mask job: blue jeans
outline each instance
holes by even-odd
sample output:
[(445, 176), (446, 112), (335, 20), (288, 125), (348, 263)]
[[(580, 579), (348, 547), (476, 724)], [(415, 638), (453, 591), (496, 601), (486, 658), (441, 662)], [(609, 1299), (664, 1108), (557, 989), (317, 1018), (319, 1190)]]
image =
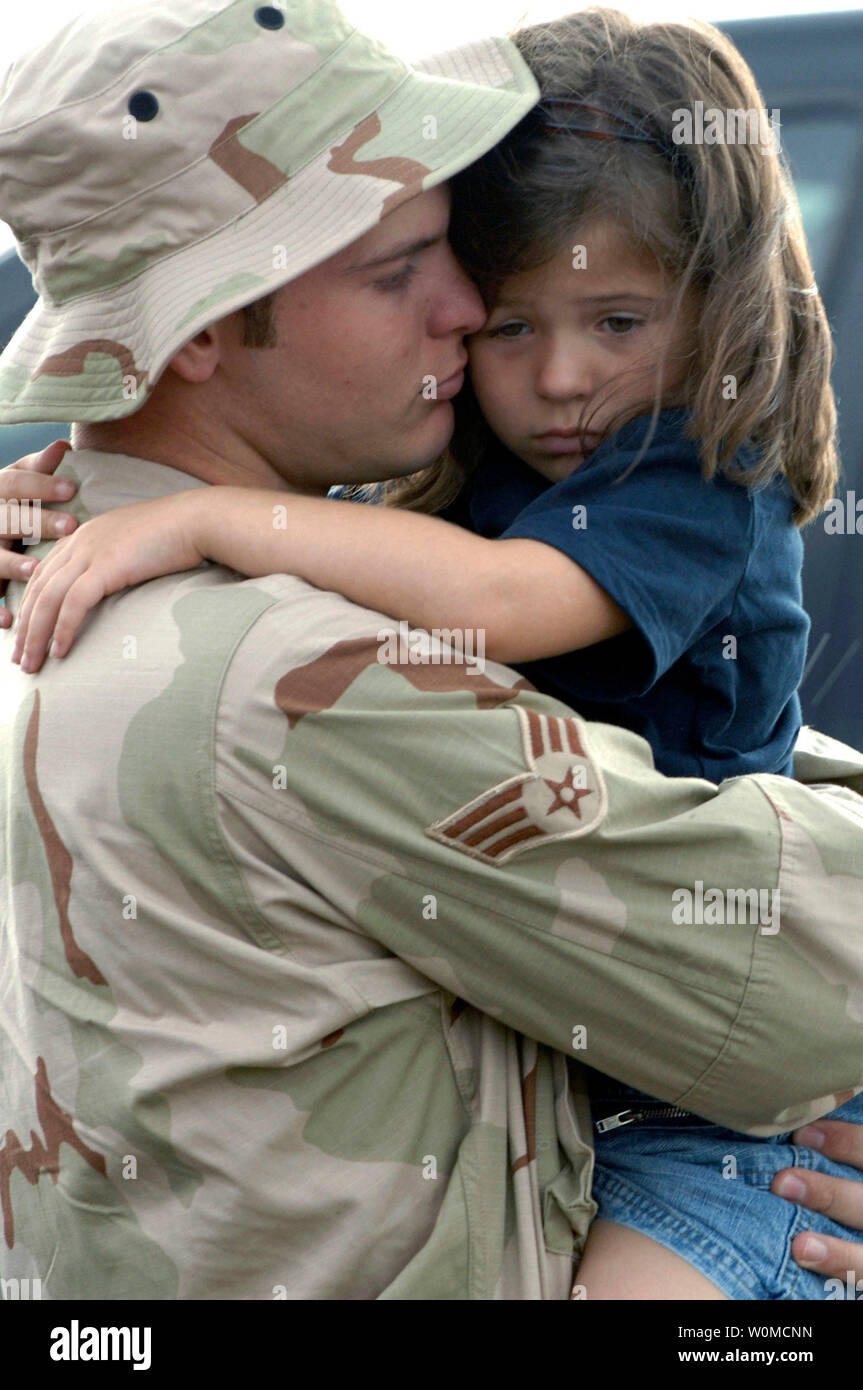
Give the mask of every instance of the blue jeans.
[[(694, 1117), (648, 1120), (595, 1135), (596, 1161), (593, 1191), (600, 1217), (639, 1231), (676, 1253), (701, 1272), (732, 1300), (824, 1300), (835, 1288), (821, 1274), (798, 1267), (789, 1250), (794, 1236), (806, 1229), (861, 1243), (863, 1234), (769, 1192), (773, 1176), (785, 1167), (799, 1167), (862, 1182), (861, 1170), (833, 1162), (815, 1151), (790, 1144), (790, 1132), (765, 1139), (757, 1139)], [(594, 1073), (590, 1084), (595, 1116), (637, 1107), (640, 1093)], [(863, 1122), (862, 1093), (825, 1118)]]

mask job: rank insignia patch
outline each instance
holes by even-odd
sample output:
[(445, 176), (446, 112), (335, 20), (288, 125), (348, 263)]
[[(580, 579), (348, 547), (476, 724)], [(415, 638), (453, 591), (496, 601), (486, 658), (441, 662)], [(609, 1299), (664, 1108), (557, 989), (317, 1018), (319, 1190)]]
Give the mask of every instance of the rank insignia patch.
[(574, 839), (592, 831), (603, 821), (607, 807), (606, 789), (601, 774), (586, 750), (583, 724), (578, 718), (543, 715), (514, 705), (521, 729), (525, 761), (528, 771), (495, 785), (450, 815), (427, 826), (425, 833), (439, 842), (491, 864), (500, 865), (516, 855), (554, 840)]

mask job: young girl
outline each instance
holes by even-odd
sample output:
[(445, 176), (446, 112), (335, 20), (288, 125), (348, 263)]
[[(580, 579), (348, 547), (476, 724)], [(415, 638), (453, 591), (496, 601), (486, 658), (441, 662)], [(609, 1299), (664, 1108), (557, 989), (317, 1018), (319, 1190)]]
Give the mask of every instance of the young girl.
[[(723, 114), (762, 110), (754, 79), (732, 45), (709, 25), (636, 24), (614, 11), (592, 10), (522, 32), (516, 39), (539, 79), (544, 101), (501, 144), (454, 181), (452, 240), (484, 296), (489, 320), (469, 342), (470, 384), (456, 406), (456, 433), (448, 454), (421, 474), (330, 499), (218, 486), (131, 507), (121, 532), (111, 515), (89, 522), (39, 567), (21, 606), (19, 648), (36, 670), (52, 629), (55, 655), (65, 654), (86, 611), (102, 594), (209, 559), (251, 576), (285, 570), (417, 626), (484, 632), (485, 650), (588, 717), (627, 726), (649, 741), (660, 771), (716, 781), (752, 771), (791, 776), (808, 621), (801, 605), (801, 526), (823, 509), (837, 479), (829, 336), (791, 190), (771, 141), (746, 139), (762, 121), (736, 127), (740, 143), (677, 143), (696, 101)], [(591, 1297), (824, 1298), (823, 1281), (792, 1264), (788, 1254), (795, 1209), (768, 1192), (769, 1175), (798, 1160), (786, 1136), (758, 1141), (723, 1130), (594, 1073), (591, 1088), (598, 1133), (595, 1193), (600, 1209), (579, 1276)], [(389, 278), (386, 292), (398, 295), (419, 269), (408, 257)], [(852, 1102), (838, 1116), (861, 1119), (863, 1106)]]

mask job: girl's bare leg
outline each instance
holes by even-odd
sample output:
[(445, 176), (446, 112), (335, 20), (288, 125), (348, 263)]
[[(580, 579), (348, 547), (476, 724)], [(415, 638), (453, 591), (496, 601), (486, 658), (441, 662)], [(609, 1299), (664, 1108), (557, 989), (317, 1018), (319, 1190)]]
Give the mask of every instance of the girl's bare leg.
[(709, 1280), (680, 1257), (645, 1235), (626, 1227), (598, 1218), (592, 1224), (585, 1250), (576, 1278), (576, 1284), (585, 1287), (587, 1300), (725, 1300), (726, 1296)]

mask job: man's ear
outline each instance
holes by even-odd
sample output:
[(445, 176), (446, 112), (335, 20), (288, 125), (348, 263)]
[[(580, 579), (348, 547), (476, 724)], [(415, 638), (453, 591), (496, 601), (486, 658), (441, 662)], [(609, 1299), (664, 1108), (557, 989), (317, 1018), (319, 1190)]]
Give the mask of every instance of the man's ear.
[(214, 373), (226, 350), (228, 334), (224, 319), (210, 325), (200, 331), (173, 356), (167, 366), (188, 383), (202, 383), (208, 381)]

